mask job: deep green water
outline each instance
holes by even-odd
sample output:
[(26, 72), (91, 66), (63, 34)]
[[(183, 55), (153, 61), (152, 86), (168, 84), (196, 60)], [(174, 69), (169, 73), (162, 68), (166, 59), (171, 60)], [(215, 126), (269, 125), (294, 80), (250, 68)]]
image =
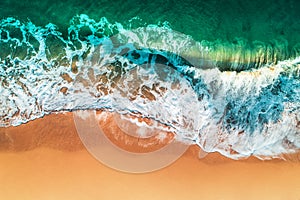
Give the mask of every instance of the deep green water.
[(288, 41), (290, 48), (300, 41), (300, 17), (299, 15), (300, 1), (294, 0), (268, 0), (262, 1), (258, 0), (254, 1), (236, 0), (205, 1), (203, 0), (195, 1), (163, 0), (132, 0), (128, 1), (113, 0), (102, 0), (94, 1), (86, 0), (82, 1), (70, 0), (59, 1), (49, 0), (40, 1), (32, 0), (1, 0), (0, 9), (0, 18), (5, 18), (11, 16), (26, 21), (30, 19), (34, 24), (42, 26), (50, 22), (58, 25), (61, 32), (65, 32), (70, 20), (77, 14), (87, 14), (91, 18), (97, 20), (104, 16), (112, 23), (116, 21), (124, 24), (137, 15), (144, 23), (152, 24), (167, 21), (171, 24), (172, 29), (192, 36), (196, 41), (206, 40), (213, 41), (219, 39), (227, 41), (233, 41), (237, 38), (243, 38), (252, 41), (257, 40), (267, 42), (276, 39), (280, 40), (284, 39)]

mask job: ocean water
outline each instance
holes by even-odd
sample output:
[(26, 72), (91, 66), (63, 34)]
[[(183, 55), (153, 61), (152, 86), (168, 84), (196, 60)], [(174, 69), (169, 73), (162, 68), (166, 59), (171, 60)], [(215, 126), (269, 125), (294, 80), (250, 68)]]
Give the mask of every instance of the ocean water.
[(136, 116), (149, 118), (166, 125), (176, 133), (176, 139), (197, 144), (206, 152), (218, 152), (230, 158), (237, 159), (253, 155), (263, 159), (279, 157), (283, 154), (299, 152), (300, 146), (300, 18), (297, 13), (300, 3), (296, 1), (256, 1), (248, 2), (233, 0), (217, 1), (85, 1), (80, 3), (71, 0), (62, 2), (46, 1), (3, 1), (0, 6), (0, 127), (17, 126), (48, 114), (65, 111), (102, 109)]

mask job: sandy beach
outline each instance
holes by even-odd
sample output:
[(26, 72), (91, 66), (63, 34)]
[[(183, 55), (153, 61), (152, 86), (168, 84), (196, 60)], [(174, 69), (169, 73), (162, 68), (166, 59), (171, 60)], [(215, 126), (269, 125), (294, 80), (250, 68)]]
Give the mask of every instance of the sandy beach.
[(0, 128), (0, 197), (4, 199), (153, 199), (258, 199), (275, 199), (296, 200), (300, 198), (300, 162), (276, 160), (262, 161), (252, 157), (246, 160), (235, 161), (224, 157), (217, 153), (211, 153), (202, 159), (198, 159), (199, 148), (192, 145), (185, 154), (173, 164), (158, 171), (142, 174), (133, 174), (120, 172), (109, 168), (98, 161), (85, 149), (77, 134), (71, 112), (62, 114), (53, 114), (17, 127)]

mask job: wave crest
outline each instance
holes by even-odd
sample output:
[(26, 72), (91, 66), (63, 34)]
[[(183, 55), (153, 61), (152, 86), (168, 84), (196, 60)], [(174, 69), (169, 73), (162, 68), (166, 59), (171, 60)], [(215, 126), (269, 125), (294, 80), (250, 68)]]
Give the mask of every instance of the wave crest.
[(236, 159), (253, 155), (263, 158), (275, 157), (285, 153), (292, 153), (299, 150), (300, 146), (300, 103), (300, 70), (299, 59), (284, 60), (292, 56), (287, 50), (287, 44), (284, 40), (272, 46), (256, 42), (251, 45), (243, 40), (238, 40), (236, 44), (221, 42), (194, 41), (191, 37), (174, 31), (166, 24), (162, 26), (152, 25), (135, 29), (130, 29), (118, 23), (111, 24), (103, 17), (98, 23), (84, 14), (71, 19), (67, 37), (57, 30), (55, 24), (49, 24), (44, 27), (39, 27), (30, 22), (24, 23), (12, 18), (3, 19), (0, 24), (0, 42), (4, 50), (0, 56), (0, 91), (2, 95), (0, 99), (0, 126), (15, 126), (53, 112), (92, 109), (102, 109), (151, 118), (170, 127), (177, 135), (178, 140), (187, 141), (197, 144), (207, 152), (218, 151), (224, 155)]

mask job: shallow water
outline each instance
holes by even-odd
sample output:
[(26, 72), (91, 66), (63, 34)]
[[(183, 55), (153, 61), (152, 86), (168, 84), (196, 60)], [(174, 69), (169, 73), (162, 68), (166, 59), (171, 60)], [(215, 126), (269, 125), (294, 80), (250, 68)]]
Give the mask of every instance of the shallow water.
[(1, 93), (0, 126), (16, 126), (54, 112), (93, 109), (101, 109), (150, 118), (168, 126), (177, 135), (177, 139), (197, 144), (207, 152), (218, 151), (224, 155), (236, 159), (253, 155), (263, 159), (277, 157), (284, 153), (294, 153), (300, 149), (300, 103), (300, 66), (299, 62), (300, 46), (299, 40), (300, 20), (296, 12), (299, 3), (280, 1), (246, 3), (242, 1), (202, 2), (192, 2), (166, 1), (162, 3), (154, 1), (146, 2), (97, 1), (78, 4), (74, 1), (61, 3), (25, 1), (18, 3), (11, 1), (4, 1), (0, 9), (1, 16), (0, 29), (0, 65)]

